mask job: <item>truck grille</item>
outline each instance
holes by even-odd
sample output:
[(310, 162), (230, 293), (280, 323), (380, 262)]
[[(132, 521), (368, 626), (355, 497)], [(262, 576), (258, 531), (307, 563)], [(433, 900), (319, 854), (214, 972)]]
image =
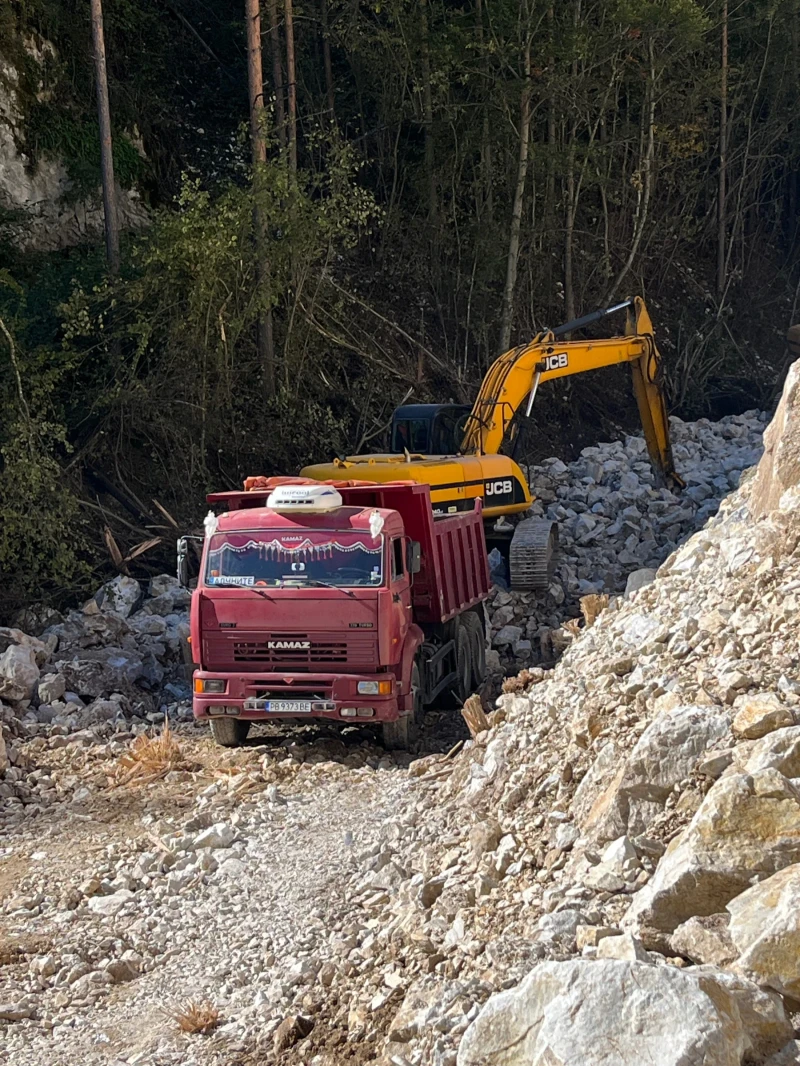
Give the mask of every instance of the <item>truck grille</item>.
[(282, 669), (294, 671), (321, 672), (343, 668), (352, 669), (373, 668), (377, 661), (377, 639), (375, 634), (312, 633), (277, 633), (229, 634), (213, 632), (204, 635), (204, 661), (207, 669), (227, 669), (239, 667), (246, 669)]
[[(346, 663), (348, 659), (347, 642), (310, 642), (310, 648), (287, 647), (283, 648), (270, 647), (270, 642), (244, 642), (236, 641), (233, 646), (233, 658), (236, 663), (262, 663), (301, 664), (306, 665), (312, 663)], [(295, 644), (304, 642), (294, 637), (284, 643)], [(283, 643), (280, 639), (275, 643)]]

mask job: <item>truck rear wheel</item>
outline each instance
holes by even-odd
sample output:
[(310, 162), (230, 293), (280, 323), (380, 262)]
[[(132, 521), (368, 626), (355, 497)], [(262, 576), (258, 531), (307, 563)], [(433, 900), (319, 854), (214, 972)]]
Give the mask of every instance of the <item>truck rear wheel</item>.
[(464, 621), (459, 618), (454, 640), (455, 671), (456, 677), (438, 698), (437, 703), (442, 709), (451, 710), (459, 710), (473, 691), (472, 680), (472, 661), (473, 651), (471, 634)]
[(249, 721), (232, 718), (212, 718), (210, 722), (212, 735), (217, 744), (224, 747), (236, 747), (244, 744), (248, 736), (251, 724)]
[(418, 665), (415, 663), (412, 668), (411, 685), (413, 710), (395, 721), (382, 723), (382, 735), (384, 747), (388, 750), (405, 751), (410, 751), (417, 742), (418, 730), (423, 712), (421, 677)]
[(464, 624), (470, 635), (472, 657), (471, 661), (472, 667), (472, 688), (476, 689), (484, 682), (486, 675), (486, 639), (484, 626), (481, 619), (476, 613), (470, 612), (464, 618)]

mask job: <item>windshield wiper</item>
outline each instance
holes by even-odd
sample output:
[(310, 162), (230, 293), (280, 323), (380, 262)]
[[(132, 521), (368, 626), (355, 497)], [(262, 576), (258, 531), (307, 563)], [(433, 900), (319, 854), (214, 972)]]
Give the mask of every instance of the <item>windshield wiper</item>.
[(304, 579), (303, 584), (313, 585), (313, 586), (337, 589), (343, 592), (351, 598), (355, 598), (354, 593), (348, 588), (318, 579), (309, 577), (309, 578)]
[(271, 602), (275, 602), (273, 598), (266, 593), (263, 589), (252, 586), (245, 585), (241, 585), (235, 582), (221, 582), (215, 581), (214, 585), (209, 587), (216, 588), (220, 587), (241, 589), (255, 593), (267, 599)]

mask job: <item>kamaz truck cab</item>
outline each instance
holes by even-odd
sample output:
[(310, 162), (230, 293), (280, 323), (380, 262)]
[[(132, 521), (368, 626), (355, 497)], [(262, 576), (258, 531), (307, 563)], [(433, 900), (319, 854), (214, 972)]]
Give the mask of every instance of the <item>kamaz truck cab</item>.
[[(465, 700), (486, 669), (481, 601), (488, 595), (489, 582), (480, 505), (467, 514), (434, 521), (428, 487), (409, 483), (382, 485), (322, 484), (306, 479), (259, 479), (251, 479), (245, 492), (211, 494), (209, 503), (226, 507), (223, 514), (208, 513), (199, 579), (191, 604), (191, 645), (194, 663), (194, 715), (210, 721), (215, 739), (225, 746), (244, 742), (252, 722), (288, 718), (323, 718), (347, 724), (356, 721), (381, 725), (386, 746), (408, 748), (423, 707), (442, 696)], [(185, 537), (179, 544), (179, 574), (186, 554)]]

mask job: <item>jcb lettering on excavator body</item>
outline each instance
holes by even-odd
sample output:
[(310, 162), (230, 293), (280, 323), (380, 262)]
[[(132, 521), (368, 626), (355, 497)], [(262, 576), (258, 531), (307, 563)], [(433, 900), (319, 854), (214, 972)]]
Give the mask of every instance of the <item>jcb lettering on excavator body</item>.
[(485, 492), (486, 496), (499, 496), (513, 493), (513, 482), (509, 479), (503, 479), (505, 480), (487, 481), (485, 484)]
[(544, 356), (545, 370), (550, 371), (566, 368), (569, 362), (567, 352), (558, 353), (549, 355)]

